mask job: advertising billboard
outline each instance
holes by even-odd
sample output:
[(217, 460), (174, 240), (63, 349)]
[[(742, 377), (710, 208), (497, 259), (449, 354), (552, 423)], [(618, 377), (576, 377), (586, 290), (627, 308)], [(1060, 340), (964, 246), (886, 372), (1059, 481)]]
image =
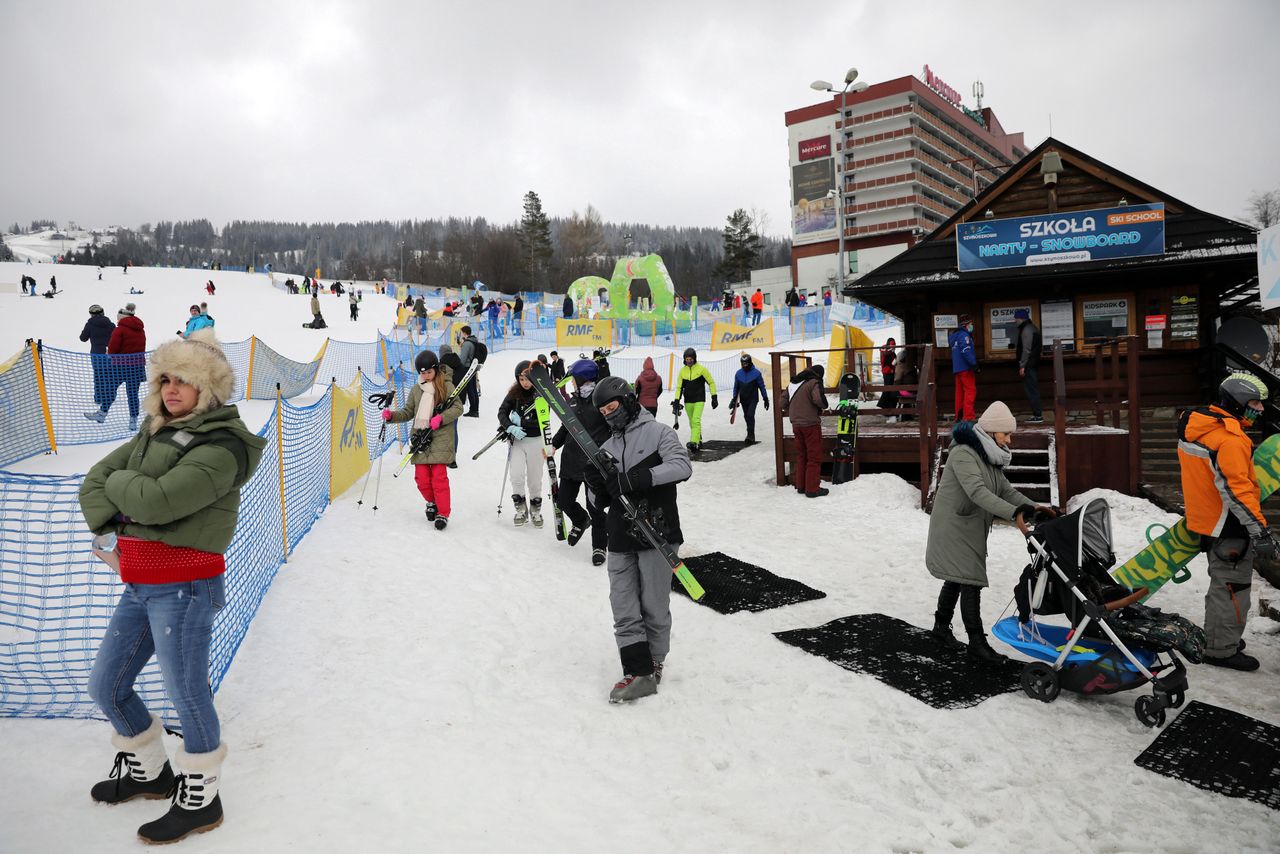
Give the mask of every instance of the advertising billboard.
[(801, 244), (833, 239), (837, 236), (837, 211), (835, 199), (826, 195), (835, 188), (834, 159), (827, 158), (798, 164), (792, 166), (793, 226), (793, 244)]
[(959, 224), (956, 233), (957, 263), (960, 272), (1052, 264), (1062, 264), (1163, 254), (1165, 249), (1165, 210), (1162, 202), (1113, 208), (1076, 211), (1016, 218), (983, 220)]
[(798, 160), (802, 162), (832, 156), (830, 135), (799, 141), (797, 150)]

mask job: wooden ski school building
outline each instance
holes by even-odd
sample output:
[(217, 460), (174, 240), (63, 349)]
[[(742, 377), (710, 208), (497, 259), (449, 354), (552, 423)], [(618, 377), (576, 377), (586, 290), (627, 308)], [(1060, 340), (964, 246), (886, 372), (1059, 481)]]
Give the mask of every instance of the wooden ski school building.
[[(900, 354), (918, 368), (918, 376), (904, 386), (864, 385), (854, 472), (891, 471), (920, 484), (923, 506), (928, 506), (949, 445), (955, 397), (948, 338), (962, 314), (972, 317), (978, 362), (976, 411), (1002, 399), (1019, 418), (1009, 479), (1031, 498), (1063, 505), (1072, 496), (1099, 486), (1155, 499), (1180, 510), (1175, 426), (1177, 410), (1206, 402), (1222, 374), (1214, 349), (1214, 334), (1221, 318), (1257, 307), (1256, 231), (1252, 227), (1200, 210), (1050, 137), (930, 234), (898, 256), (846, 286), (843, 293), (900, 318), (903, 325)], [(1039, 381), (1045, 424), (1025, 424), (1031, 413), (1014, 355), (1017, 309), (1026, 309), (1044, 335)], [(794, 441), (783, 428), (785, 412), (774, 407), (777, 484), (789, 483)], [(773, 353), (773, 393), (815, 353), (810, 350)], [(910, 409), (891, 412), (874, 405), (884, 389), (912, 394)], [(835, 448), (835, 418), (824, 419), (824, 448)], [(839, 376), (825, 377), (830, 401)], [(906, 414), (899, 423), (886, 423), (887, 416)], [(861, 356), (878, 366), (878, 353)]]

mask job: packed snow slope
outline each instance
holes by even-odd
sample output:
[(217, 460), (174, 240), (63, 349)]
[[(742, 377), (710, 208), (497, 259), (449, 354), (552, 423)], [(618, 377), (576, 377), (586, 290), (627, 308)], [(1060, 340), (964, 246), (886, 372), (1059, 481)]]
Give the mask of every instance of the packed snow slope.
[[(605, 697), (619, 674), (604, 569), (591, 567), (587, 540), (571, 550), (546, 529), (513, 528), (509, 497), (498, 494), (505, 456), (500, 445), (474, 463), (469, 457), (495, 433), (497, 408), (522, 352), (494, 354), (482, 373), (481, 419), (463, 419), (458, 469), (450, 472), (455, 509), (447, 532), (430, 529), (410, 476), (390, 477), (398, 453), (385, 460), (377, 503), (356, 507), (357, 487), (336, 501), (280, 571), (216, 699), (230, 753), (223, 771), (224, 826), (181, 843), (185, 852), (348, 851), (731, 852), (1275, 851), (1276, 816), (1258, 804), (1217, 796), (1137, 768), (1132, 761), (1156, 736), (1133, 718), (1134, 691), (1090, 700), (1065, 693), (1050, 706), (1011, 693), (960, 711), (943, 711), (777, 641), (770, 633), (870, 611), (930, 626), (938, 586), (922, 566), (928, 517), (918, 509), (919, 491), (894, 476), (869, 474), (814, 501), (773, 485), (772, 423), (762, 410), (761, 444), (716, 463), (699, 463), (679, 490), (686, 556), (720, 550), (827, 592), (825, 599), (759, 613), (724, 616), (673, 595), (673, 646), (659, 694), (628, 707), (610, 706)], [(104, 808), (90, 803), (87, 789), (111, 767), (110, 726), (98, 721), (0, 720), (7, 764), (0, 786), (0, 852), (136, 852), (135, 829), (166, 808), (155, 800)], [(1255, 617), (1246, 636), (1263, 669), (1251, 675), (1193, 666), (1189, 696), (1280, 724), (1280, 647), (1271, 622)], [(254, 333), (296, 358), (316, 352), (301, 298), (219, 283), (218, 328), (231, 339)], [(85, 291), (46, 314), (43, 299), (18, 303), (24, 317), (2, 314), (6, 342), (36, 335), (52, 342), (83, 322)], [(991, 587), (982, 604), (988, 625), (1000, 616), (1027, 555), (1016, 529), (998, 525), (991, 535)], [(1139, 550), (1147, 524), (1174, 520), (1145, 502), (1111, 493), (1117, 555)], [(1201, 620), (1206, 576), (1200, 559), (1188, 584), (1166, 586), (1155, 603)], [(708, 438), (741, 437), (743, 424), (728, 425), (728, 390), (720, 389), (721, 408), (705, 413)], [(82, 471), (91, 463), (49, 457), (43, 470)], [(169, 272), (187, 303), (196, 286)]]

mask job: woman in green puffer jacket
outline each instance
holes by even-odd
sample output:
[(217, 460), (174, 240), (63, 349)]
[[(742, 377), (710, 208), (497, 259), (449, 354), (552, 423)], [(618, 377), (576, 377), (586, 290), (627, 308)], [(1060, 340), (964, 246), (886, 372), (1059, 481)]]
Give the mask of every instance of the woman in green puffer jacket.
[[(148, 416), (133, 440), (111, 452), (90, 470), (79, 492), (82, 512), (95, 538), (95, 553), (117, 570), (125, 586), (95, 660), (88, 691), (115, 728), (116, 764), (109, 779), (94, 786), (90, 794), (96, 802), (117, 803), (138, 797), (163, 798), (173, 789), (178, 794), (166, 815), (139, 828), (139, 834), (148, 842), (173, 842), (190, 833), (211, 829), (223, 821), (218, 785), (225, 750), (209, 685), (208, 664), (214, 614), (225, 605), (224, 554), (231, 542), (238, 517), (240, 491), (258, 465), (265, 442), (245, 427), (235, 406), (224, 404), (234, 391), (234, 374), (210, 328), (157, 347), (148, 369), (149, 393), (142, 405)], [(167, 696), (176, 707), (184, 740), (171, 765), (163, 745), (161, 719), (152, 716), (132, 685), (153, 653), (158, 661)]]

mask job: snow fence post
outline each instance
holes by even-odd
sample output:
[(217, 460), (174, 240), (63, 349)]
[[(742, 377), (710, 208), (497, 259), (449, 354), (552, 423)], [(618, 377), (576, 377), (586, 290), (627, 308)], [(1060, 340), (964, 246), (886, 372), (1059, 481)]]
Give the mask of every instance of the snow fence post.
[(283, 454), (283, 431), (281, 385), (277, 381), (276, 386), (276, 400), (277, 444), (279, 463), (279, 488), (280, 492), (283, 554), (283, 560), (287, 564), (289, 553), (289, 546), (287, 528), (287, 511), (285, 501), (285, 464)]
[(40, 351), (42, 347), (42, 340), (36, 340), (28, 339), (27, 342), (31, 349), (38, 389), (41, 401), (42, 411), (52, 453), (57, 453), (56, 439), (52, 422), (47, 390), (43, 374), (42, 364), (40, 358)]

